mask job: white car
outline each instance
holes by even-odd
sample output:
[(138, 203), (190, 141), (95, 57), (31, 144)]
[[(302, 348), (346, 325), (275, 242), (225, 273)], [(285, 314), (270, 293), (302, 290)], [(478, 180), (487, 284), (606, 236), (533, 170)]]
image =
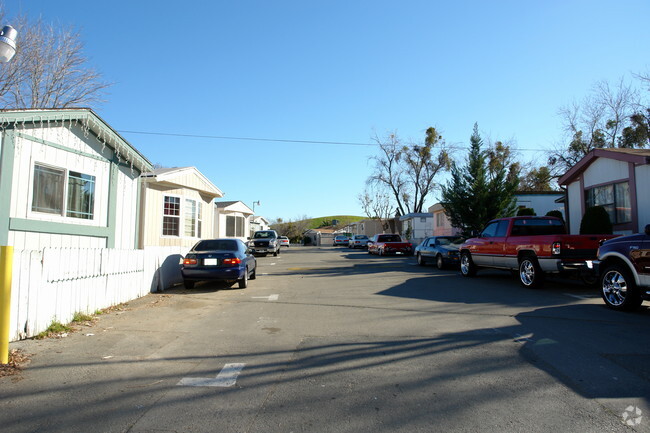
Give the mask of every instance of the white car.
[(280, 236), (279, 239), (280, 247), (285, 247), (289, 248), (290, 246), (290, 240), (285, 236)]

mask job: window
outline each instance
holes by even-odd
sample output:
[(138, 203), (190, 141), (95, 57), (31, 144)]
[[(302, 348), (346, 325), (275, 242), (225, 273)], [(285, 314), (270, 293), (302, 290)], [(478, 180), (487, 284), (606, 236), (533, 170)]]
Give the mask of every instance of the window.
[(184, 235), (188, 237), (195, 237), (196, 231), (197, 208), (195, 200), (185, 199), (184, 227)]
[(35, 164), (34, 171), (32, 206), (32, 211), (62, 215), (68, 217), (92, 220), (94, 218), (95, 176), (72, 171)]
[(490, 224), (485, 228), (481, 234), (481, 237), (502, 237), (506, 236), (509, 220), (503, 220), (501, 221), (496, 221)]
[(436, 225), (437, 227), (441, 227), (444, 226), (444, 213), (442, 212), (440, 212), (436, 214)]
[(198, 204), (197, 223), (197, 237), (201, 239), (202, 231), (202, 203), (198, 201), (197, 206)]
[(631, 222), (631, 206), (629, 188), (629, 182), (621, 182), (621, 183), (605, 185), (592, 188), (586, 191), (586, 207), (601, 206), (606, 210), (610, 218), (611, 224), (618, 224)]
[(35, 165), (34, 170), (33, 195), (32, 204), (32, 211), (57, 214), (62, 214), (63, 206), (64, 182), (64, 170), (51, 168), (39, 165)]
[(163, 223), (163, 236), (180, 236), (180, 197), (164, 196)]
[(72, 217), (86, 219), (93, 219), (95, 181), (95, 177), (77, 172), (70, 171), (68, 175), (68, 185), (67, 216)]
[(226, 216), (226, 237), (244, 237), (244, 217), (240, 216)]

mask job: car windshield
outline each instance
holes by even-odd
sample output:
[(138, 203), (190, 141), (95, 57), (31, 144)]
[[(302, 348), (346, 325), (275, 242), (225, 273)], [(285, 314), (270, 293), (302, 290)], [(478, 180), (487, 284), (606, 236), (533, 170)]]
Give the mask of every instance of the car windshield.
[(442, 238), (437, 238), (436, 243), (436, 244), (441, 245), (461, 244), (464, 240), (462, 237), (446, 237)]
[(369, 238), (365, 235), (359, 235), (355, 236), (355, 239), (367, 239)]
[(237, 242), (234, 240), (204, 240), (196, 244), (193, 250), (198, 251), (237, 251), (238, 249)]
[(273, 232), (263, 231), (259, 232), (257, 232), (254, 234), (254, 238), (257, 239), (261, 239), (274, 238), (275, 236)]
[(336, 236), (336, 239), (347, 239), (347, 237), (345, 236)]

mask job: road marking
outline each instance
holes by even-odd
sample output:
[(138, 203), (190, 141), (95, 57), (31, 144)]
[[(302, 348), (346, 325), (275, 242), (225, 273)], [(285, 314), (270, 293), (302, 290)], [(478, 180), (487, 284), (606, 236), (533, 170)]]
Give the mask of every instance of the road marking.
[(276, 301), (279, 299), (279, 295), (277, 294), (271, 294), (273, 295), (266, 296), (262, 296), (252, 297), (252, 299), (266, 299), (269, 301)]
[(213, 387), (230, 387), (235, 385), (238, 376), (245, 365), (245, 363), (230, 363), (225, 365), (216, 377), (217, 378), (184, 378), (179, 381), (177, 385), (182, 386)]

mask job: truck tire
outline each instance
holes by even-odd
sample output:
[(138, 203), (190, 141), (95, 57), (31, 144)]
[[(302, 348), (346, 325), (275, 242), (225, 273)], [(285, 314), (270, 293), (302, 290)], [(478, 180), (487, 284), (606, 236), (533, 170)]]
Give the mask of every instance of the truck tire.
[(622, 311), (631, 311), (639, 308), (642, 302), (641, 292), (637, 286), (633, 276), (625, 266), (618, 264), (614, 264), (605, 268), (600, 277), (600, 288), (602, 297), (606, 305), (612, 309)]
[(477, 272), (477, 268), (473, 261), (469, 252), (465, 251), (461, 253), (460, 265), (461, 273), (464, 277), (474, 277)]
[(520, 258), (519, 265), (519, 278), (521, 285), (527, 288), (542, 288), (544, 281), (544, 273), (541, 269), (537, 260), (534, 256), (527, 255)]

